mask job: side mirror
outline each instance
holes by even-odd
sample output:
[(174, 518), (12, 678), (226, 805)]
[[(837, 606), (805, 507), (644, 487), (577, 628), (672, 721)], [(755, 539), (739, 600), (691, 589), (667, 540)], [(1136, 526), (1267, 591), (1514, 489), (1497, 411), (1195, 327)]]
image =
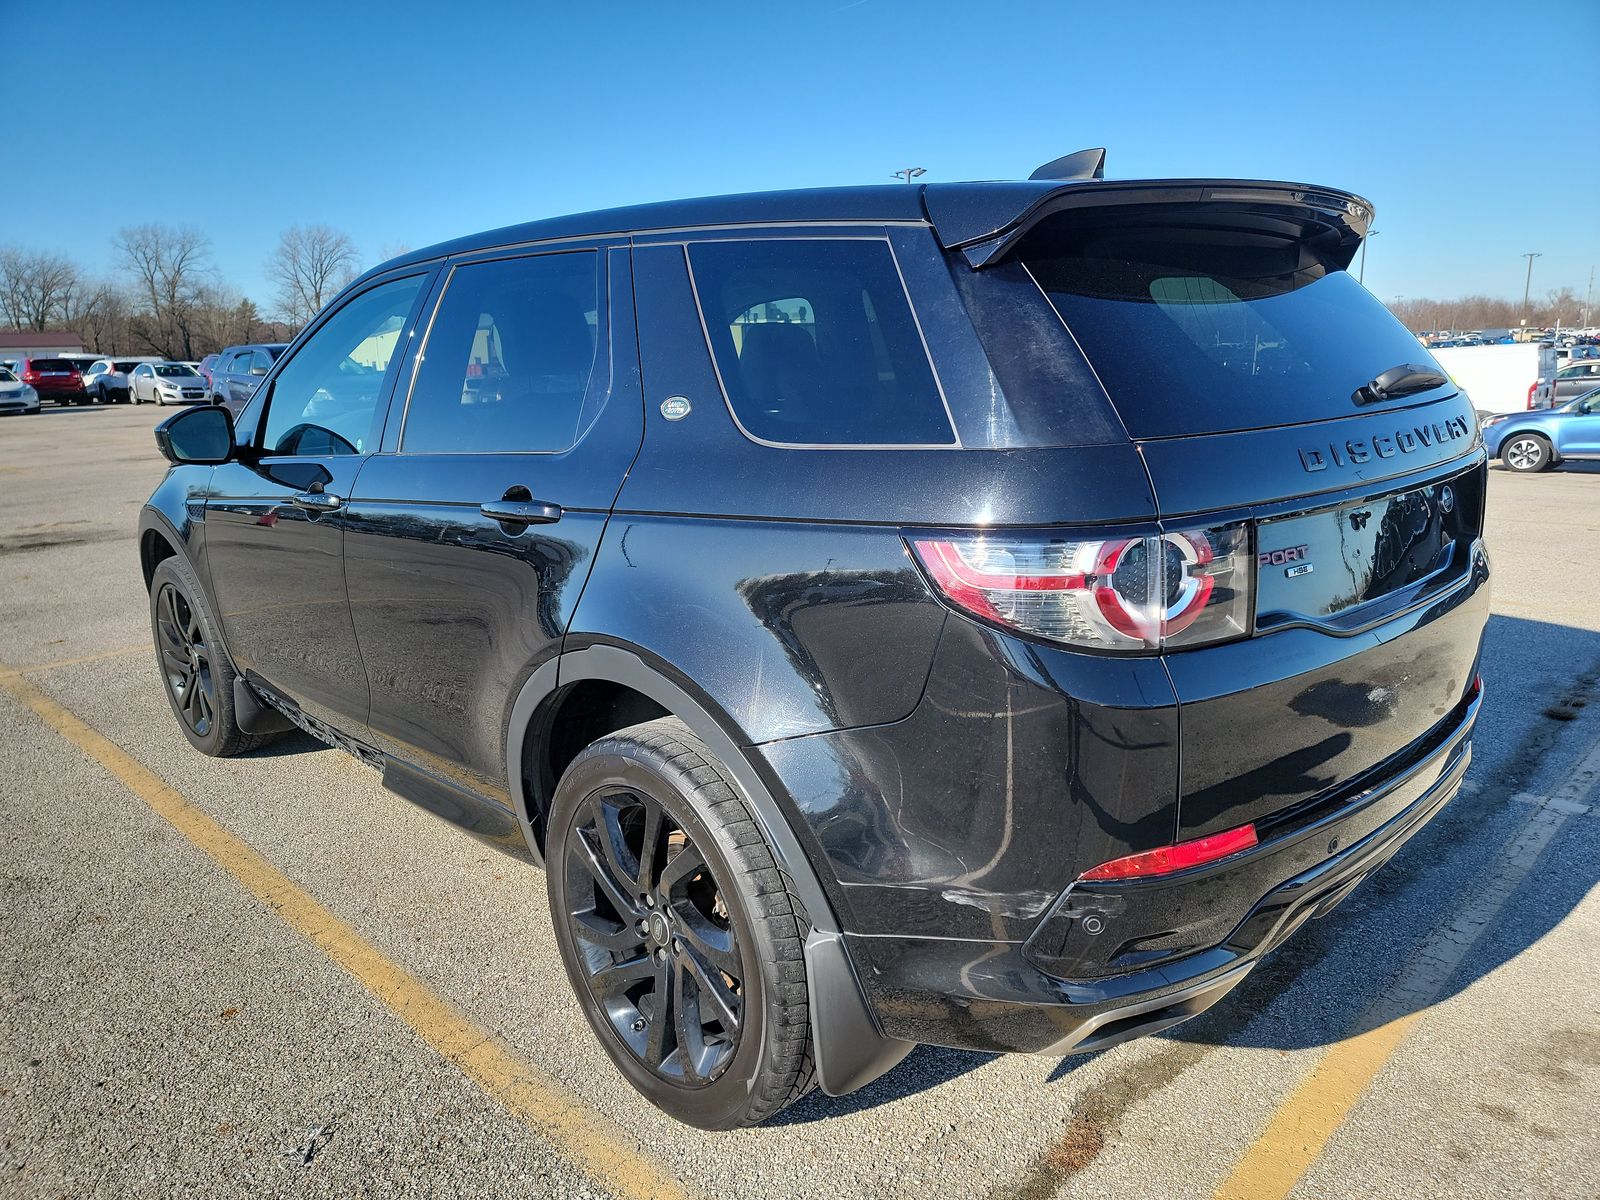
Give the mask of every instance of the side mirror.
[(232, 417), (226, 408), (208, 405), (186, 409), (160, 424), (154, 431), (156, 443), (162, 455), (175, 464), (217, 465), (232, 460), (235, 449)]
[(250, 368), (249, 375), (261, 377), (267, 375), (267, 368), (260, 366)]

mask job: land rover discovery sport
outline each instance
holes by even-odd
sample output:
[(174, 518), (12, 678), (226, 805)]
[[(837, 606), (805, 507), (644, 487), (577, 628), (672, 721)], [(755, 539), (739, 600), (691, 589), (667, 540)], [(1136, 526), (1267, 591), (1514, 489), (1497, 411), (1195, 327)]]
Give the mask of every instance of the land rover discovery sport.
[(405, 254), (352, 283), (275, 362), (241, 410), (191, 408), (156, 432), (172, 467), (142, 513), (140, 543), (161, 680), (186, 737), (204, 754), (237, 755), (297, 726), (377, 767), (389, 789), (544, 867), (558, 948), (583, 1012), (622, 1075), (668, 1113), (710, 1129), (763, 1121), (810, 1090), (845, 1094), (891, 1068), (914, 1043), (1064, 1055), (1164, 1029), (1213, 1005), (1281, 941), (1385, 863), (1457, 790), (1469, 759), (1489, 571), (1481, 540), (1486, 464), (1472, 407), (1400, 324), (1345, 271), (1373, 219), (1367, 201), (1327, 187), (1233, 180), (1110, 181), (1080, 159), (1029, 181), (829, 189), (674, 202), (540, 221)]

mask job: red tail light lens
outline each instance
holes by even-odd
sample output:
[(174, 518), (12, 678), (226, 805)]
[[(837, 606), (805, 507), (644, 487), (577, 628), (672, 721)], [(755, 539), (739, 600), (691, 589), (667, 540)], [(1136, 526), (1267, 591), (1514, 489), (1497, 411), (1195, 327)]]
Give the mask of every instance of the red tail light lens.
[(1254, 824), (1249, 824), (1228, 831), (1112, 860), (1091, 869), (1080, 876), (1081, 880), (1114, 880), (1162, 875), (1212, 862), (1258, 845), (1258, 838)]
[(1069, 539), (1037, 535), (989, 534), (911, 539), (912, 548), (934, 584), (947, 599), (972, 615), (1036, 636), (1091, 650), (1140, 653), (1226, 640), (1249, 632), (1253, 570), (1247, 526), (1240, 524), (1143, 536)]

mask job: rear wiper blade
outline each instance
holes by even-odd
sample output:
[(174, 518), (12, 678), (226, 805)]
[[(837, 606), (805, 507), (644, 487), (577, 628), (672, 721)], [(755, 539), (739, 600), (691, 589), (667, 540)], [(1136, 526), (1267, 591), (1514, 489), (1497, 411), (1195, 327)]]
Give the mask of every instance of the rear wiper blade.
[(1413, 364), (1402, 364), (1385, 371), (1368, 383), (1357, 389), (1351, 396), (1355, 404), (1364, 405), (1401, 397), (1447, 385), (1449, 381), (1446, 375), (1431, 367)]

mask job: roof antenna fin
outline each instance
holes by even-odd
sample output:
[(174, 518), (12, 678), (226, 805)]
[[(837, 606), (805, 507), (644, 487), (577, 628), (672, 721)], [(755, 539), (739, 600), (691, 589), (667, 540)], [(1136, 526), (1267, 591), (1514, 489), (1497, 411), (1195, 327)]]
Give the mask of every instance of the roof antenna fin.
[(1044, 180), (1081, 181), (1105, 179), (1106, 149), (1102, 147), (1081, 150), (1056, 159), (1040, 167), (1029, 176), (1029, 180)]

